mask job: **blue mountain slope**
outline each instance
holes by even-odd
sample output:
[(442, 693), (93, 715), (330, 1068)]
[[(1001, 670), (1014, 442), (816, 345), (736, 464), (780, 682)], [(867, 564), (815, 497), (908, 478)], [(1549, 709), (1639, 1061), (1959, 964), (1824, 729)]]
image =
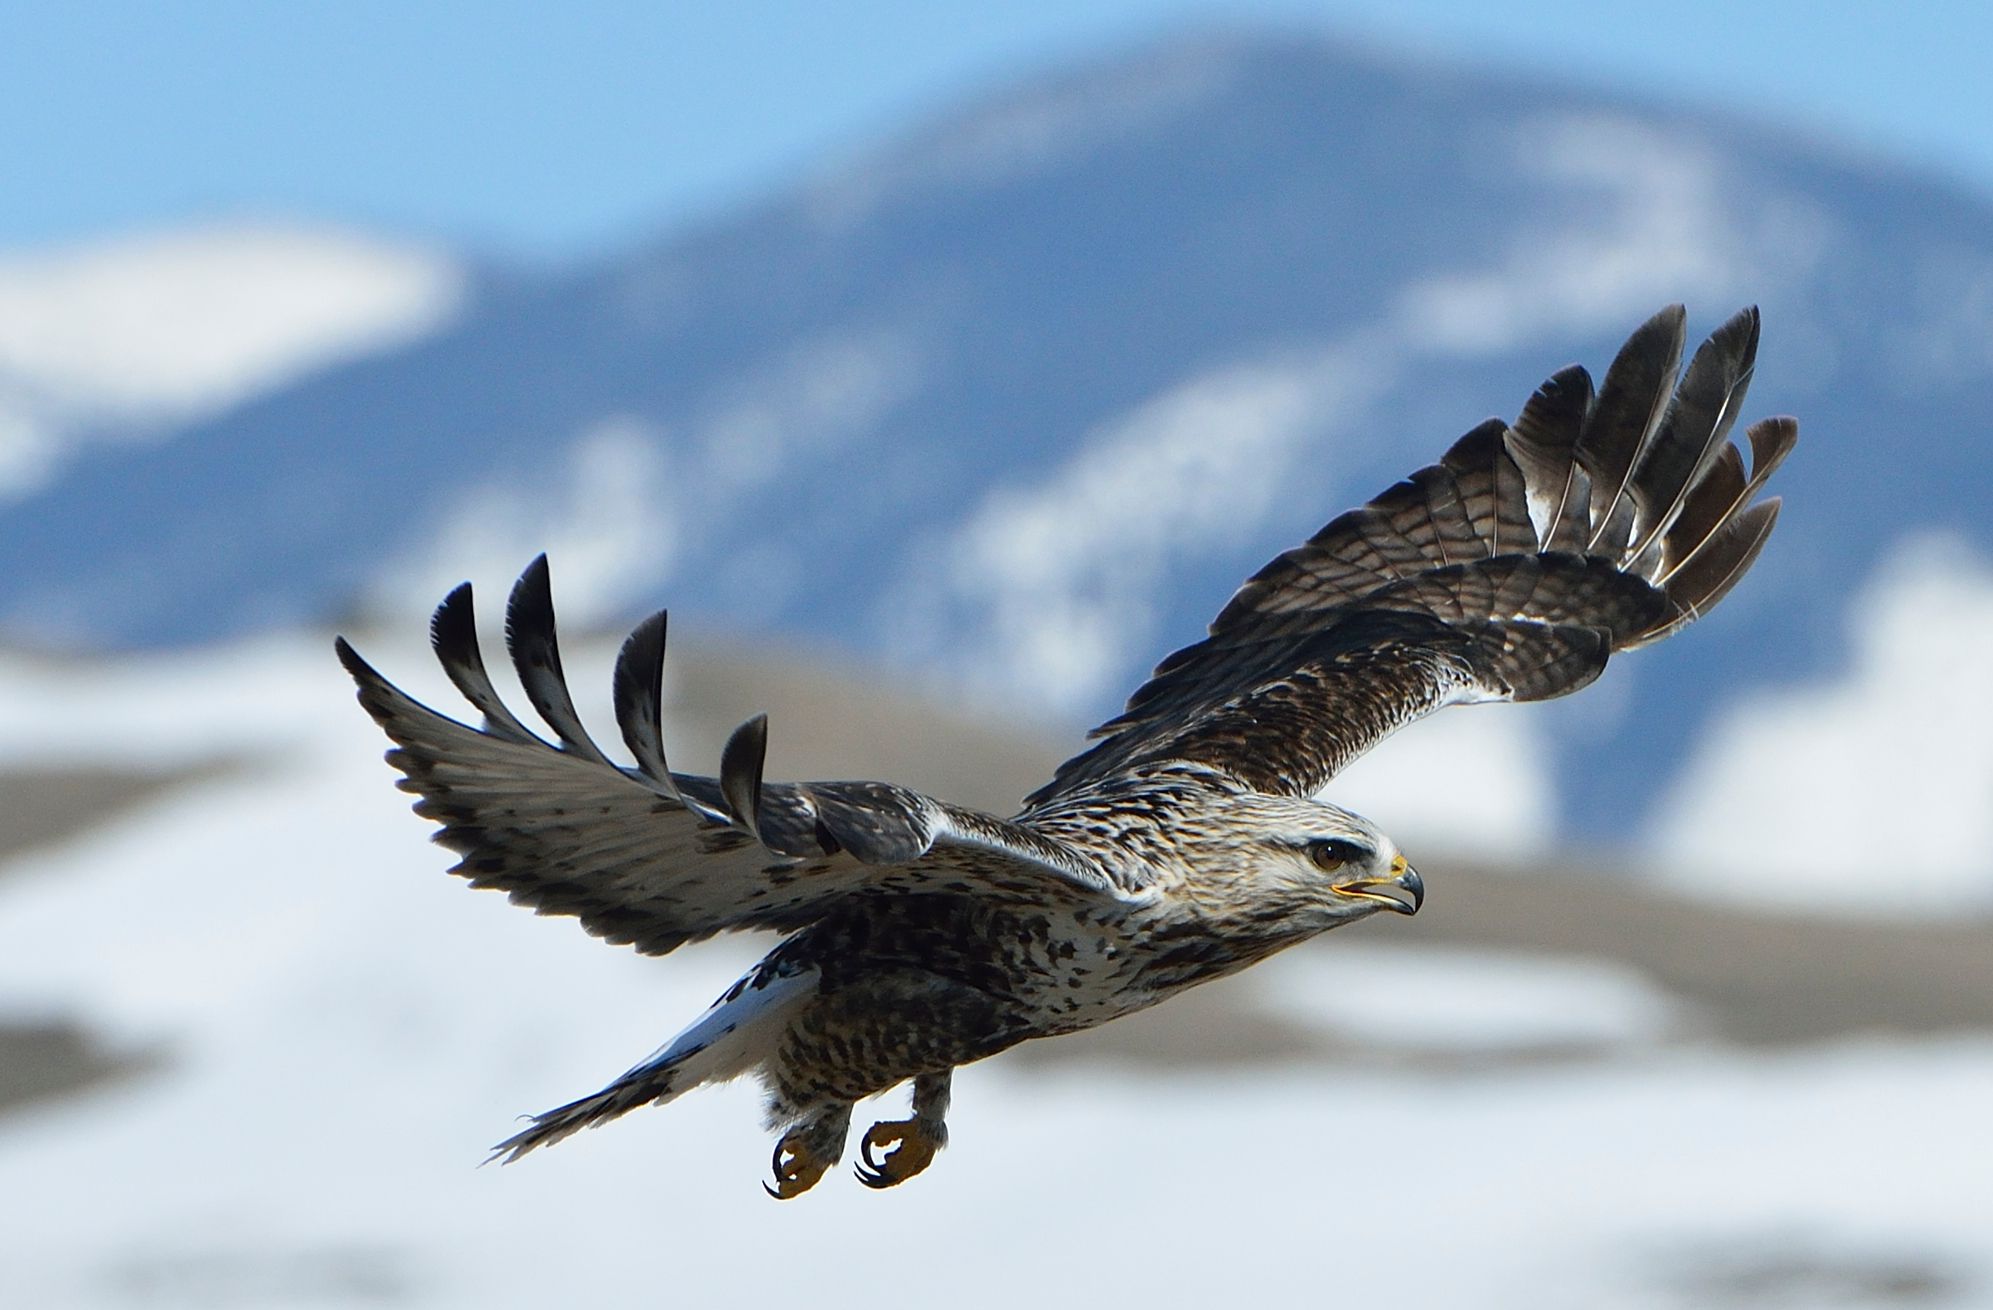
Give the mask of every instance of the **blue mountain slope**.
[(1193, 639), (1247, 571), (1422, 462), (1487, 414), (1513, 415), (1538, 379), (1574, 358), (1601, 370), (1625, 331), (1666, 300), (1687, 300), (1698, 331), (1749, 301), (1763, 305), (1767, 329), (1747, 418), (1784, 410), (1803, 417), (1803, 446), (1777, 480), (1789, 503), (1777, 537), (1749, 583), (1689, 637), (1642, 654), (1614, 697), (1572, 702), (1567, 789), (1578, 827), (1621, 831), (1709, 713), (1740, 692), (1832, 661), (1849, 592), (1902, 534), (1949, 525), (1987, 550), (1993, 402), (1993, 207), (1930, 179), (1748, 126), (1505, 78), (1382, 60), (1320, 43), (1239, 39), (1184, 42), (1026, 87), (713, 225), (545, 282), (492, 292), (444, 336), (318, 377), (147, 450), (95, 459), (0, 523), (0, 627), (31, 639), (144, 644), (192, 642), (347, 610), (395, 564), (449, 550), (438, 535), (471, 522), (522, 563), (547, 542), (549, 521), (501, 508), (574, 497), (575, 468), (612, 431), (633, 538), (612, 599), (631, 614), (662, 601), (694, 622), (765, 628), (960, 675), (1042, 712), (1099, 719), (1162, 652)]

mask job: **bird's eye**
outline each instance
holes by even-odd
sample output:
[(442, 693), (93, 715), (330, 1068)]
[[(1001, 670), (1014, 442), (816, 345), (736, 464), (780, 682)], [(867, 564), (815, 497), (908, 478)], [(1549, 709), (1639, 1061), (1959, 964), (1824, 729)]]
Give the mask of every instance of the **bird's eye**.
[(1348, 864), (1361, 862), (1369, 856), (1368, 850), (1357, 843), (1339, 838), (1328, 838), (1309, 843), (1309, 853), (1313, 863), (1325, 871), (1334, 872)]

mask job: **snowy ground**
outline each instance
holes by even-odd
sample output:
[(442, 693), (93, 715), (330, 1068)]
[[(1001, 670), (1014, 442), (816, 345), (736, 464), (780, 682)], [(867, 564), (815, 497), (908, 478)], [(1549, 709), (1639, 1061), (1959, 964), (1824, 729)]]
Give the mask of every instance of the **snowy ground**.
[[(922, 1302), (964, 1307), (1098, 1298), (1175, 1305), (1268, 1301), (1439, 1307), (1993, 1306), (1993, 1034), (1921, 1042), (1881, 1035), (1774, 1053), (1708, 1044), (1694, 1011), (1627, 968), (1419, 943), (1420, 920), (1369, 923), (1263, 968), (1237, 1000), (1364, 1049), (1461, 1052), (1461, 1061), (1157, 1066), (1002, 1058), (959, 1077), (952, 1148), (929, 1176), (880, 1195), (839, 1176), (788, 1206), (761, 1195), (767, 1152), (750, 1088), (711, 1090), (502, 1169), (475, 1166), (518, 1115), (584, 1092), (649, 1050), (730, 980), (752, 944), (716, 943), (659, 963), (601, 947), (564, 922), (539, 920), (443, 877), (321, 639), (91, 669), (0, 661), (0, 767), (132, 757), (156, 765), (231, 753), (256, 763), (199, 781), (0, 870), (0, 1017), (77, 1016), (153, 1070), (0, 1118), (0, 1306), (737, 1304), (783, 1297), (820, 1306)], [(416, 647), (368, 648), (396, 673), (420, 667)]]
[(452, 319), (466, 293), (466, 272), (439, 253), (309, 224), (235, 221), (132, 234), (56, 249), (0, 250), (0, 502), (33, 490), (51, 478), (76, 449), (93, 441), (143, 438), (211, 414), (318, 369), (417, 339)]

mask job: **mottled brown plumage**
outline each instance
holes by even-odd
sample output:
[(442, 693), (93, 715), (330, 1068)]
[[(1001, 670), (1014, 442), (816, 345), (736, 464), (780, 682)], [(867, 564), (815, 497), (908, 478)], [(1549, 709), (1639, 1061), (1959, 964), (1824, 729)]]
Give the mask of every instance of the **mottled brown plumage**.
[(1111, 722), (1009, 821), (876, 782), (775, 783), (762, 778), (767, 724), (752, 719), (726, 744), (717, 778), (672, 772), (658, 722), (666, 624), (661, 613), (634, 631), (615, 669), (615, 715), (635, 767), (617, 766), (580, 724), (563, 676), (544, 557), (522, 576), (507, 605), (507, 646), (528, 699), (558, 741), (546, 743), (503, 705), (482, 666), (468, 585), (444, 600), (431, 630), (439, 660), (484, 723), (470, 728), (415, 703), (339, 642), (364, 706), (397, 744), (388, 757), (472, 885), (499, 888), (540, 913), (574, 915), (591, 934), (656, 955), (715, 932), (762, 928), (790, 934), (682, 1035), (599, 1092), (548, 1112), (496, 1149), (506, 1159), (707, 1082), (752, 1073), (766, 1086), (776, 1146), (773, 1195), (804, 1192), (841, 1156), (854, 1102), (911, 1079), (914, 1114), (865, 1133), (860, 1180), (888, 1187), (922, 1170), (945, 1141), (950, 1070), (1028, 1039), (1093, 1027), (1379, 909), (1415, 913), (1424, 888), (1390, 839), (1362, 818), (1312, 798), (1341, 768), (1395, 728), (1449, 703), (1562, 696), (1594, 679), (1614, 652), (1656, 641), (1707, 610), (1744, 574), (1769, 535), (1779, 502), (1753, 498), (1797, 438), (1791, 419), (1769, 419), (1749, 429), (1750, 465), (1728, 438), (1752, 371), (1759, 319), (1748, 309), (1718, 329), (1677, 380), (1685, 316), (1672, 306), (1633, 334), (1598, 388), (1575, 366), (1546, 381), (1512, 425), (1491, 421), (1468, 433), (1441, 458), (1265, 566), (1225, 606), (1205, 639), (1168, 657)]

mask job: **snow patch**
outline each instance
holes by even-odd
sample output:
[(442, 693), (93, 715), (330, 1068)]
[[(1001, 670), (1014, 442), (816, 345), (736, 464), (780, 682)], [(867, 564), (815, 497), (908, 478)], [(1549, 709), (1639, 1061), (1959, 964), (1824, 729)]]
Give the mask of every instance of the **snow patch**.
[(0, 495), (20, 494), (45, 481), (83, 433), (139, 435), (214, 412), (329, 364), (400, 345), (437, 329), (455, 315), (464, 294), (464, 271), (433, 252), (322, 228), (238, 222), (0, 255)]
[(94, 657), (82, 662), (0, 651), (0, 768), (25, 769), (102, 763), (116, 767), (172, 767), (222, 756), (278, 754), (344, 717), (343, 698), (324, 694), (338, 690), (340, 673), (328, 642), (285, 633), (215, 649)]
[[(1098, 705), (1158, 652), (1155, 616), (1175, 563), (1226, 544), (1241, 524), (1261, 519), (1302, 453), (1317, 455), (1365, 418), (1379, 397), (1424, 365), (1622, 328), (1667, 301), (1738, 302), (1818, 265), (1835, 237), (1825, 217), (1795, 196), (1764, 196), (1745, 211), (1733, 201), (1739, 185), (1726, 155), (1694, 134), (1611, 115), (1566, 113), (1531, 122), (1513, 140), (1514, 164), (1551, 194), (1576, 198), (1488, 265), (1414, 280), (1380, 316), (1304, 353), (1289, 346), (1192, 377), (1084, 437), (1074, 455), (1036, 484), (998, 489), (940, 551), (948, 562), (943, 578), (905, 582), (890, 605), (902, 650), (929, 651), (981, 695), (1059, 715)], [(1533, 833), (1543, 799), (1532, 791), (1520, 813)], [(1427, 458), (1438, 457), (1447, 434), (1434, 434)]]
[(1683, 1005), (1636, 971), (1609, 961), (1552, 958), (1468, 948), (1403, 948), (1333, 940), (1285, 953), (1260, 970), (1286, 1021), (1354, 1038), (1384, 1049), (1464, 1051), (1557, 1050), (1654, 1044), (1687, 1029)]
[[(1013, 1307), (1050, 1287), (1101, 1303), (1288, 1302), (1320, 1297), (1320, 1264), (1259, 1255), (1319, 1247), (1324, 1199), (1397, 1220), (1335, 1247), (1337, 1295), (1352, 1304), (1418, 1307), (1516, 1304), (1488, 1290), (1524, 1288), (1531, 1306), (1690, 1304), (1669, 1284), (1712, 1249), (1855, 1251), (1941, 1267), (1982, 1302), (1993, 1286), (1985, 1229), (1993, 1182), (1972, 1140), (1993, 1071), (1988, 1042), (1858, 1045), (1778, 1055), (1670, 1046), (1582, 1064), (1422, 1073), (1415, 1068), (1263, 1070), (1252, 1077), (1078, 1067), (1051, 1075), (1001, 1058), (958, 1076), (951, 1148), (931, 1173), (901, 1191), (875, 1194), (837, 1173), (795, 1206), (775, 1206), (758, 1189), (769, 1151), (749, 1086), (717, 1087), (588, 1133), (512, 1168), (475, 1167), (516, 1116), (594, 1089), (710, 1002), (763, 942), (711, 943), (658, 962), (601, 946), (564, 921), (540, 919), (450, 878), (379, 757), (385, 742), (353, 702), (319, 637), (225, 651), (202, 673), (192, 657), (44, 667), (28, 692), (46, 703), (35, 744), (69, 721), (72, 740), (119, 760), (135, 713), (141, 734), (214, 747), (255, 731), (285, 742), (269, 768), (179, 792), (113, 826), (15, 862), (0, 881), (0, 1008), (77, 1016), (119, 1041), (165, 1052), (157, 1070), (81, 1098), (0, 1118), (0, 1172), (14, 1196), (0, 1296), (8, 1305), (379, 1304), (456, 1307), (609, 1303), (658, 1285), (663, 1258), (674, 1303), (732, 1304), (774, 1244), (785, 1270), (831, 1269), (892, 1231), (896, 1286), (945, 1289), (951, 1305)], [(1670, 1021), (1663, 1005), (1614, 971), (1501, 956), (1385, 953), (1337, 933), (1301, 959), (1283, 987), (1296, 1014), (1319, 1004), (1345, 1029), (1387, 1013), (1427, 1046), (1474, 1045), (1479, 1024), (1516, 1038), (1640, 1043)], [(1198, 1237), (1160, 1259), (1101, 1261), (1099, 1252), (1153, 1250), (1158, 1214), (1195, 1215)], [(826, 1278), (808, 1293), (822, 1307), (877, 1304), (876, 1281)], [(413, 633), (379, 655), (396, 670), (426, 660)], [(860, 1124), (901, 1114), (896, 1097), (861, 1108)], [(1446, 1260), (1406, 1260), (1405, 1233)], [(1849, 1125), (1910, 1123), (1934, 1130), (1850, 1132)], [(1074, 1209), (1089, 1215), (1087, 1241), (1071, 1241)]]
[(1240, 526), (1264, 517), (1302, 448), (1356, 421), (1389, 378), (1369, 352), (1347, 344), (1298, 355), (1290, 351), (1194, 377), (1083, 439), (1075, 455), (1036, 486), (999, 488), (948, 544), (941, 572), (908, 582), (912, 597), (894, 606), (912, 644), (947, 644), (947, 663), (989, 700), (1070, 715), (1099, 702), (1157, 642), (1156, 599), (1176, 560), (1231, 541)]
[(1745, 705), (1713, 729), (1685, 770), (1650, 840), (1669, 877), (1705, 896), (1745, 897), (1805, 908), (1868, 914), (1955, 913), (1964, 907), (1993, 908), (1993, 679), (1993, 565), (1956, 537), (1910, 540), (1880, 567), (1848, 611), (1852, 667), (1838, 680), (1771, 693)]
[(788, 463), (805, 454), (833, 449), (878, 426), (917, 386), (921, 372), (921, 350), (907, 332), (889, 329), (851, 329), (826, 333), (794, 345), (771, 362), (739, 379), (696, 423), (694, 467), (699, 468), (703, 501), (718, 502), (772, 480)]
[(675, 563), (687, 511), (668, 472), (667, 445), (655, 429), (638, 418), (621, 416), (605, 420), (570, 445), (564, 474), (542, 484), (495, 481), (463, 491), (441, 515), (441, 524), (429, 539), (383, 567), (365, 599), (367, 613), (389, 623), (429, 611), (450, 589), (468, 578), (502, 596), (523, 567), (541, 551), (558, 563), (560, 613), (564, 622), (587, 626), (622, 618), (657, 593)]
[(1879, 354), (1888, 367), (1885, 375), (1904, 395), (1928, 395), (1932, 389), (1945, 390), (1975, 385), (1993, 371), (1993, 252), (1964, 245), (1941, 245), (1934, 249), (1917, 252), (1911, 274), (1913, 303), (1907, 317), (1879, 340)]
[(1416, 867), (1421, 847), (1447, 851), (1473, 851), (1483, 858), (1520, 861), (1551, 848), (1557, 835), (1557, 796), (1546, 716), (1540, 705), (1453, 706), (1399, 730), (1336, 775), (1323, 797), (1373, 820), (1397, 838)]
[(1616, 330), (1663, 304), (1678, 301), (1724, 304), (1765, 295), (1776, 282), (1798, 276), (1820, 262), (1832, 237), (1828, 219), (1816, 206), (1795, 196), (1761, 196), (1747, 209), (1734, 202), (1742, 186), (1721, 153), (1689, 134), (1607, 114), (1554, 116), (1525, 126), (1514, 143), (1514, 167), (1572, 202), (1563, 207), (1561, 228), (1530, 225), (1503, 262), (1493, 268), (1444, 274), (1408, 286), (1397, 307), (1397, 328), (1406, 340), (1469, 355), (1493, 354), (1547, 338)]

